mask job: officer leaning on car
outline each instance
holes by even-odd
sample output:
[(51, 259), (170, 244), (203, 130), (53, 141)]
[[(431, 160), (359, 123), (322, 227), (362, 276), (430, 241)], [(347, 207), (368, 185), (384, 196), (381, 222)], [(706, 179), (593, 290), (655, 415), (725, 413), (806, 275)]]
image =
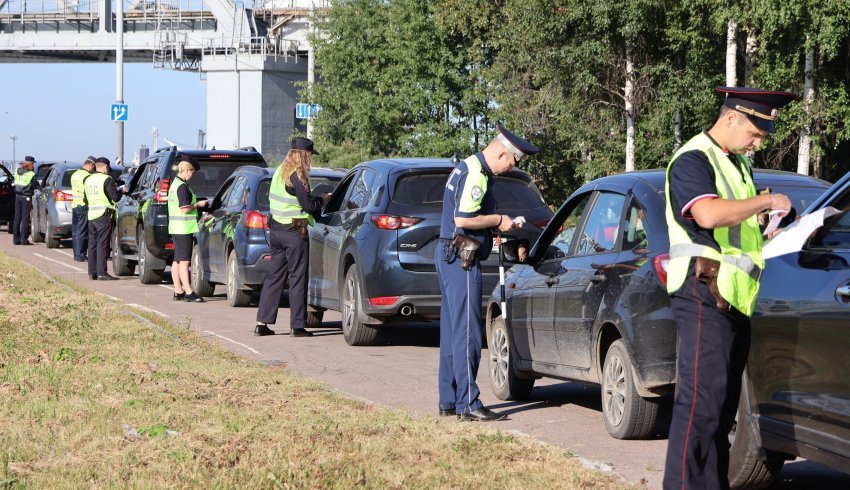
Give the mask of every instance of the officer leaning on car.
[(95, 161), (96, 172), (85, 179), (84, 186), (84, 195), (86, 204), (88, 208), (87, 214), (88, 224), (88, 274), (92, 280), (115, 280), (119, 279), (107, 273), (107, 259), (112, 229), (114, 224), (115, 204), (120, 199), (122, 194), (117, 188), (116, 183), (109, 174), (110, 162), (106, 157), (98, 157)]
[(716, 91), (726, 95), (719, 117), (711, 128), (694, 137), (675, 154), (668, 167), (666, 189), (667, 198), (666, 215), (670, 245), (670, 260), (667, 272), (667, 287), (678, 332), (678, 381), (669, 438), (663, 485), (665, 489), (728, 488), (729, 443), (728, 436), (739, 400), (742, 376), (750, 344), (750, 321), (759, 287), (759, 279), (765, 263), (762, 257), (762, 237), (756, 215), (767, 209), (788, 213), (792, 207), (789, 198), (780, 194), (757, 194), (747, 153), (759, 147), (768, 133), (773, 133), (777, 111), (797, 97), (793, 93), (768, 91), (754, 88), (716, 87)]
[(32, 207), (32, 199), (34, 192), (39, 186), (34, 170), (35, 158), (31, 156), (26, 156), (17, 170), (14, 176), (15, 200), (15, 206), (13, 226), (13, 243), (16, 245), (31, 245), (28, 236), (30, 232), (30, 215)]
[(88, 208), (85, 201), (85, 196), (84, 181), (95, 171), (95, 163), (96, 157), (90, 155), (84, 162), (82, 167), (74, 172), (71, 177), (72, 203), (72, 237), (73, 259), (78, 262), (84, 262), (87, 260), (88, 238)]
[(504, 417), (486, 408), (479, 399), (479, 389), (475, 380), (480, 362), (483, 324), (481, 316), (482, 280), (480, 262), (488, 257), (493, 246), (492, 229), (507, 231), (522, 226), (507, 215), (496, 214), (493, 190), (494, 176), (510, 172), (522, 157), (539, 152), (537, 147), (497, 125), (498, 134), (483, 151), (469, 157), (458, 165), (449, 176), (444, 192), (439, 243), (435, 255), (435, 262), (441, 290), (439, 385), (439, 415), (444, 416), (457, 416), (459, 420), (480, 421), (500, 420)]

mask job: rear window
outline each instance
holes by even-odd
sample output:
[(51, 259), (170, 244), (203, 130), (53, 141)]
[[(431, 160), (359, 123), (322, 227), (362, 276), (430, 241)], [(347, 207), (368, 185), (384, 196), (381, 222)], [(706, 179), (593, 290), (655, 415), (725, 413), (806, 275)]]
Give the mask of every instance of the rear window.
[[(233, 159), (221, 160), (207, 160), (199, 159), (198, 161), (200, 168), (193, 176), (189, 182), (190, 187), (199, 198), (212, 198), (218, 191), (221, 186), (233, 173), (238, 167), (246, 165), (258, 165), (258, 161), (242, 161)], [(176, 176), (175, 166), (171, 172), (171, 180)]]
[(260, 181), (258, 185), (257, 196), (257, 210), (262, 211), (269, 211), (269, 195), (270, 191), (271, 179), (266, 179)]
[[(70, 169), (66, 170), (62, 178), (61, 187), (71, 187), (71, 178), (74, 173), (80, 169)], [(122, 170), (113, 169), (109, 171), (109, 175), (117, 182), (122, 174)]]
[(502, 210), (535, 209), (546, 205), (540, 193), (533, 183), (507, 176), (496, 176), (494, 186), (494, 193), (497, 209)]
[(444, 172), (407, 174), (400, 177), (396, 182), (395, 189), (392, 197), (392, 201), (399, 204), (431, 207), (438, 208), (442, 206), (443, 195), (449, 174), (449, 169)]

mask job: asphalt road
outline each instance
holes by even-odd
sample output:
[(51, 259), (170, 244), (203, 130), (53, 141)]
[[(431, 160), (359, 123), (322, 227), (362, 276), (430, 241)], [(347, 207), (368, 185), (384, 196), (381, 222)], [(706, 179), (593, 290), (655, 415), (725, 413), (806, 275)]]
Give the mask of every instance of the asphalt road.
[[(305, 376), (321, 380), (340, 392), (378, 405), (404, 409), (420, 416), (437, 416), (438, 329), (436, 324), (415, 324), (386, 327), (379, 336), (379, 345), (370, 347), (348, 347), (341, 334), (339, 313), (326, 311), (324, 326), (311, 338), (289, 338), (288, 333), (288, 308), (280, 308), (275, 336), (253, 337), (256, 307), (230, 308), (226, 302), (223, 285), (217, 287), (217, 295), (204, 304), (172, 303), (172, 285), (142, 285), (136, 276), (124, 277), (119, 281), (93, 281), (88, 278), (86, 264), (73, 261), (69, 242), (63, 242), (63, 249), (48, 249), (41, 244), (30, 246), (12, 246), (11, 236), (4, 231), (0, 235), (0, 249), (49, 274), (97, 291), (131, 307), (152, 311), (178, 325), (189, 328), (200, 336), (238, 354), (288, 368)], [(621, 441), (608, 436), (603, 423), (599, 388), (574, 383), (540, 380), (526, 402), (501, 402), (490, 391), (486, 362), (489, 353), (484, 351), (478, 377), (483, 402), (491, 408), (509, 415), (509, 420), (493, 423), (494, 428), (522, 433), (575, 454), (593, 467), (614, 472), (626, 481), (660, 489), (667, 441), (663, 438), (644, 441)], [(850, 489), (850, 476), (800, 459), (785, 464), (778, 489)]]

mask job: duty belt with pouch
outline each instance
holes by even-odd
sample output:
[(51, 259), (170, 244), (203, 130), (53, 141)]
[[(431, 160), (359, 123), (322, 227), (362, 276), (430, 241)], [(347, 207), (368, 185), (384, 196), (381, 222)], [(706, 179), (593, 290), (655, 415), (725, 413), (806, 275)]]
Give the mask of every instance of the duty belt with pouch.
[(298, 231), (299, 235), (301, 239), (306, 240), (307, 238), (308, 220), (304, 218), (293, 218), (291, 224), (291, 229), (297, 231)]
[(461, 265), (464, 270), (469, 270), (472, 266), (475, 260), (477, 250), (481, 247), (481, 242), (469, 236), (456, 233), (452, 241), (452, 245), (456, 251), (461, 260)]
[(708, 285), (710, 291), (716, 302), (716, 307), (723, 312), (729, 311), (731, 307), (728, 301), (723, 298), (720, 293), (717, 286), (717, 278), (720, 265), (719, 261), (704, 257), (695, 257), (695, 274), (698, 281)]

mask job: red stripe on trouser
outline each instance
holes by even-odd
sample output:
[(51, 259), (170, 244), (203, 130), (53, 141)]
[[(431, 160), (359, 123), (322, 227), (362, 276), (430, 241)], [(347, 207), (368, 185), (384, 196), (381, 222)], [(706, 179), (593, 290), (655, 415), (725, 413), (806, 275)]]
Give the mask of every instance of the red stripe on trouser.
[[(694, 368), (693, 397), (690, 414), (683, 447), (682, 462), (682, 489), (685, 489), (686, 477), (685, 479), (687, 465), (686, 463), (688, 446), (690, 433), (692, 427), (696, 404), (698, 383), (699, 358), (700, 346), (702, 302), (696, 301), (698, 308), (696, 345), (695, 350)], [(696, 278), (694, 278), (692, 293), (694, 297), (698, 297), (696, 289)]]

